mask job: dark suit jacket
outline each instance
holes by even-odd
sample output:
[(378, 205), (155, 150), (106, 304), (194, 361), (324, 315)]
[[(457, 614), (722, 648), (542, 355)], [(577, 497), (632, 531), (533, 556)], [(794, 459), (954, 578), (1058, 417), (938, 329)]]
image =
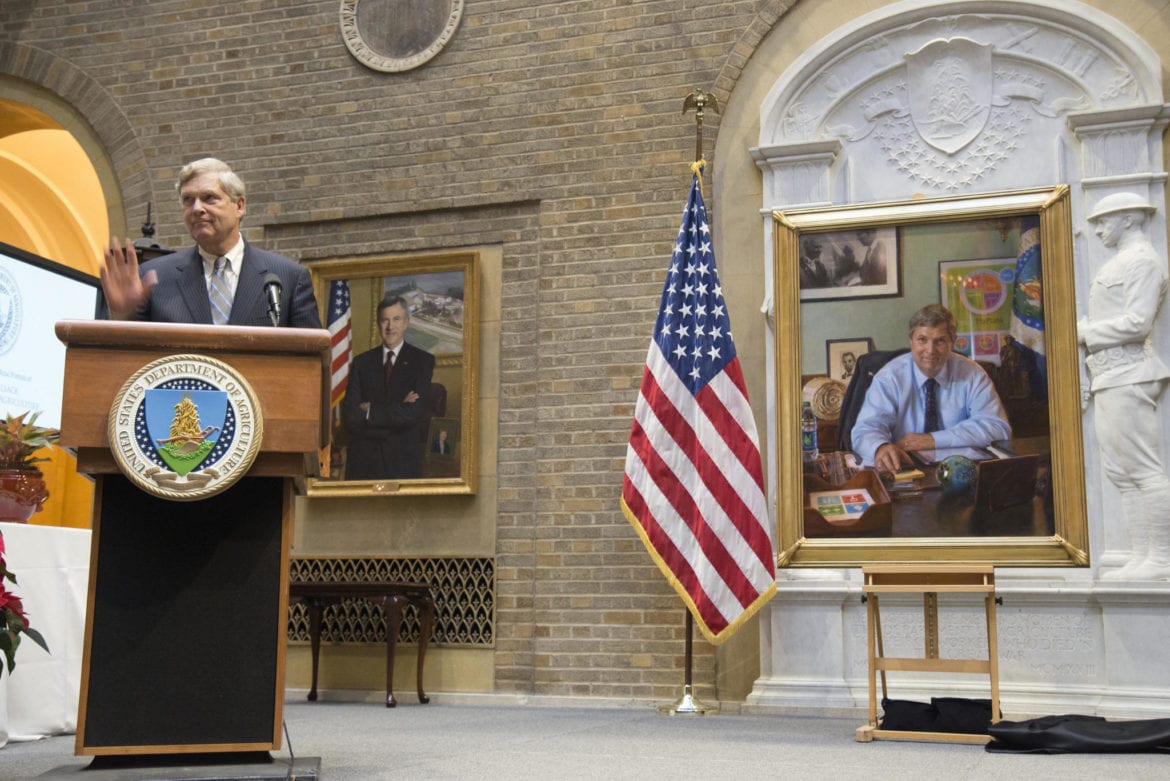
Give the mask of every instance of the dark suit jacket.
[[(270, 271), (282, 281), (280, 326), (321, 328), (316, 301), (308, 269), (289, 258), (245, 244), (244, 261), (239, 274), (229, 325), (271, 326), (263, 287), (265, 277)], [(154, 270), (158, 279), (148, 302), (138, 310), (135, 319), (158, 322), (213, 324), (202, 260), (195, 246), (143, 263), (142, 272)]]
[[(393, 371), (390, 386), (386, 388), (381, 345), (357, 356), (352, 364), (341, 409), (342, 420), (349, 435), (345, 480), (417, 478), (421, 473), (421, 451), (425, 443), (429, 391), (435, 363), (434, 355), (404, 342)], [(412, 389), (420, 397), (417, 401), (404, 404), (403, 400)], [(371, 402), (369, 417), (358, 406), (363, 402)]]
[(843, 451), (852, 450), (852, 429), (863, 405), (866, 393), (876, 373), (892, 359), (909, 351), (909, 347), (888, 351), (872, 351), (857, 357), (853, 376), (848, 385), (843, 398), (838, 423), (838, 448)]

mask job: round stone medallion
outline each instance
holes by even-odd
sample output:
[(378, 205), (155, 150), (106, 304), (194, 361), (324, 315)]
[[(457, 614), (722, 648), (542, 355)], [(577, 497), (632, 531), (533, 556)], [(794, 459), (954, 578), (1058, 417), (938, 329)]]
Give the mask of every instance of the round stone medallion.
[(455, 33), (463, 12), (464, 0), (340, 0), (340, 23), (343, 40), (352, 54), (367, 67), (382, 72), (404, 72), (420, 66), (438, 54)]

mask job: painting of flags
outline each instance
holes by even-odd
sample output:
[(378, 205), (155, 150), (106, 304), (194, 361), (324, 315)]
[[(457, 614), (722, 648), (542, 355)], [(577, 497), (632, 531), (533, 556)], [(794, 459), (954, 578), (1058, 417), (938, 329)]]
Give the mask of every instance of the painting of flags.
[(1012, 302), (1011, 333), (1020, 349), (1022, 366), (1028, 370), (1030, 393), (1035, 399), (1047, 399), (1047, 376), (1043, 301), (1042, 262), (1039, 217), (1027, 216), (1021, 220)]
[(327, 328), (331, 335), (331, 406), (335, 408), (344, 396), (352, 358), (351, 337), (351, 307), (349, 287), (346, 280), (333, 280), (330, 285), (329, 307), (327, 315)]
[(765, 495), (757, 431), (732, 337), (729, 317), (719, 281), (700, 181), (694, 176), (667, 273), (654, 332), (652, 336), (628, 446), (621, 501), (624, 514), (636, 530), (657, 566), (686, 604), (704, 636), (715, 645), (727, 639), (775, 593), (775, 557)]

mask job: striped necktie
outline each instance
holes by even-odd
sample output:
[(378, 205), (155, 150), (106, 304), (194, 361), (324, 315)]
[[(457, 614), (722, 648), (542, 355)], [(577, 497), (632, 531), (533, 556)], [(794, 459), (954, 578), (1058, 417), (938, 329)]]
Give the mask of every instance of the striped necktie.
[(924, 429), (925, 433), (934, 433), (942, 428), (940, 419), (937, 393), (938, 383), (934, 378), (929, 378), (924, 382), (925, 392), (925, 425)]
[(232, 305), (232, 295), (229, 282), (226, 275), (230, 265), (230, 260), (222, 256), (215, 259), (209, 287), (209, 298), (212, 311), (212, 317), (214, 325), (225, 325), (229, 321)]

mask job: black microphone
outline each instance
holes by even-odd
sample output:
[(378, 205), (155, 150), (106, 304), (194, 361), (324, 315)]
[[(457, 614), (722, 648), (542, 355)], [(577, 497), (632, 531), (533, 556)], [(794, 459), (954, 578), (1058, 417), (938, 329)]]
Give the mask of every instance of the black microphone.
[(272, 322), (273, 326), (278, 326), (280, 321), (281, 309), (280, 299), (282, 291), (282, 285), (278, 277), (273, 273), (269, 271), (264, 280), (264, 289), (267, 302), (268, 313)]

